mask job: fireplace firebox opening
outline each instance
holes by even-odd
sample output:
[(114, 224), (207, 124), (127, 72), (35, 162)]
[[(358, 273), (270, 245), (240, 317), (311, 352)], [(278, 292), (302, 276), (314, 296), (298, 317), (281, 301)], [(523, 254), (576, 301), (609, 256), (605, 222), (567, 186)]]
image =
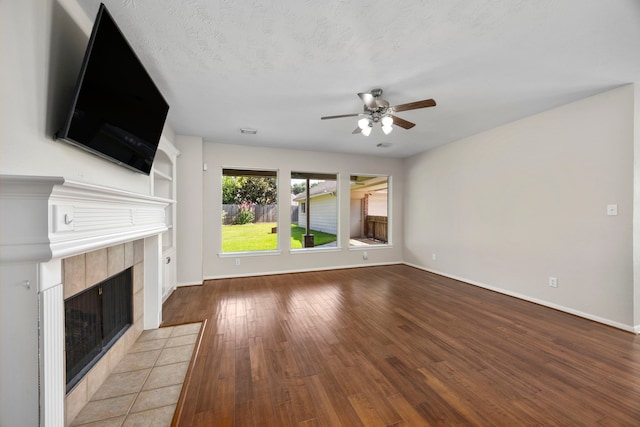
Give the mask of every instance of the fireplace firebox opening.
[(114, 344), (132, 324), (132, 267), (121, 272), (88, 289), (69, 298), (64, 302), (65, 320), (66, 389), (67, 394)]

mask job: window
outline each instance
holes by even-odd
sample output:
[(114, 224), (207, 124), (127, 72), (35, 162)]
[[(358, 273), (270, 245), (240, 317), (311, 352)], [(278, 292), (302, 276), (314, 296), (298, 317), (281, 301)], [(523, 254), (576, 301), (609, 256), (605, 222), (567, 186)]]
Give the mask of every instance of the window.
[(389, 244), (389, 176), (353, 175), (350, 178), (350, 243), (351, 247)]
[(222, 252), (240, 252), (277, 250), (277, 231), (278, 212), (277, 199), (277, 171), (230, 169), (222, 169), (222, 209), (221, 213), (222, 231)]
[(337, 174), (332, 174), (301, 172), (292, 172), (291, 177), (292, 211), (291, 248), (335, 247), (337, 244), (338, 224)]

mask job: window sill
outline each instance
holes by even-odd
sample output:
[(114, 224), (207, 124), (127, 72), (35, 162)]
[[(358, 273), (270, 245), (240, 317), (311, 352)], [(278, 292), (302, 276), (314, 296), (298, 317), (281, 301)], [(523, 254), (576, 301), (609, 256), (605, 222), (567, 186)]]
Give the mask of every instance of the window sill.
[(295, 254), (314, 253), (337, 252), (339, 252), (343, 249), (340, 247), (318, 247), (316, 248), (308, 248), (290, 249), (290, 254), (295, 255)]
[(349, 246), (349, 250), (352, 251), (361, 251), (374, 250), (385, 249), (389, 249), (393, 248), (393, 244), (381, 244), (379, 245), (367, 245)]
[(279, 250), (255, 251), (231, 252), (224, 252), (218, 253), (218, 258), (234, 258), (241, 257), (264, 256), (269, 256), (280, 255), (283, 251)]

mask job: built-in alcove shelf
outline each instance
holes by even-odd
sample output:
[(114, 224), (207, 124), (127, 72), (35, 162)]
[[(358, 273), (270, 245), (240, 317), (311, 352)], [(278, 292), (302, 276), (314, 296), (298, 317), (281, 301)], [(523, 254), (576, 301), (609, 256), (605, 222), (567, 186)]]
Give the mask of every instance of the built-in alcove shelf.
[(173, 177), (166, 173), (158, 169), (154, 169), (153, 172), (156, 179), (163, 179), (169, 181), (173, 181)]
[[(160, 141), (151, 172), (150, 189), (151, 194), (160, 197), (172, 200), (176, 198), (176, 192), (177, 188), (176, 179), (176, 167), (177, 157), (181, 154), (166, 138), (162, 137)], [(162, 234), (162, 243), (164, 272), (163, 279), (163, 300), (167, 298), (176, 287), (177, 283), (176, 254), (176, 231), (175, 227), (176, 217), (176, 204), (173, 203), (165, 208), (165, 214), (167, 226), (167, 230)]]

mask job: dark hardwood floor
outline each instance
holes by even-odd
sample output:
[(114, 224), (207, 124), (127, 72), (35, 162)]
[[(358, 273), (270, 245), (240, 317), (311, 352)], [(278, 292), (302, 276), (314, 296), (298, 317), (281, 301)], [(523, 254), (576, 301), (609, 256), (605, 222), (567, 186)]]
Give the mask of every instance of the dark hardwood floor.
[(493, 425), (640, 426), (640, 337), (630, 333), (402, 265), (392, 266), (207, 281), (203, 286), (179, 288), (164, 305), (164, 323), (171, 324), (208, 319), (178, 422), (178, 426), (352, 426)]

